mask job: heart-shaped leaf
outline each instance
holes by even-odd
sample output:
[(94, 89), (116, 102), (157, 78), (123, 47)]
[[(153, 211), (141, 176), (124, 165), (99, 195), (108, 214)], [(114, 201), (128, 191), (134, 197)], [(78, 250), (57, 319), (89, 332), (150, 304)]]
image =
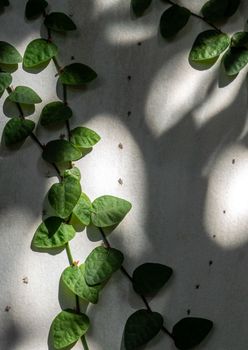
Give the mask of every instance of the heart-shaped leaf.
[(148, 9), (152, 2), (152, 0), (131, 0), (131, 5), (132, 9), (136, 16), (140, 16)]
[(65, 218), (69, 217), (73, 210), (73, 209), (77, 203), (81, 193), (81, 187), (80, 182), (73, 177), (67, 177), (60, 183), (54, 184), (51, 188), (48, 193), (48, 199), (50, 204), (55, 211), (57, 215), (61, 218), (65, 219)]
[(42, 101), (41, 99), (35, 91), (28, 87), (24, 86), (17, 86), (14, 91), (9, 95), (9, 99), (10, 101), (22, 104), (26, 104), (31, 105), (41, 103)]
[(12, 77), (10, 73), (8, 73), (0, 72), (0, 94), (2, 94), (7, 87), (9, 87), (12, 81)]
[(85, 193), (81, 193), (80, 197), (76, 205), (73, 210), (73, 217), (77, 219), (81, 225), (87, 226), (90, 224), (92, 207), (90, 199), (89, 199)]
[(224, 33), (219, 32), (215, 30), (208, 30), (199, 34), (194, 43), (189, 56), (190, 60), (195, 61), (203, 61), (212, 59), (217, 57), (223, 52), (227, 49), (230, 43), (230, 37)]
[(142, 346), (146, 344), (158, 334), (161, 329), (163, 325), (163, 318), (160, 314), (156, 312), (152, 312), (145, 310), (138, 310), (129, 317), (126, 323), (124, 331), (124, 341), (126, 350), (135, 350)]
[(41, 114), (40, 121), (41, 125), (47, 127), (66, 122), (68, 120), (72, 117), (72, 112), (71, 108), (60, 101), (55, 101), (57, 102), (52, 102), (46, 105), (43, 109)]
[(63, 176), (66, 177), (71, 176), (78, 180), (79, 182), (81, 179), (81, 175), (80, 170), (76, 167), (74, 167), (70, 169), (66, 169), (64, 172)]
[(99, 285), (95, 286), (88, 286), (85, 280), (85, 265), (83, 264), (78, 267), (79, 266), (71, 266), (65, 269), (63, 273), (62, 274), (62, 280), (65, 284), (74, 294), (79, 296), (81, 298), (91, 303), (96, 304), (98, 301), (99, 293), (103, 286)]
[(6, 146), (10, 146), (16, 144), (25, 140), (32, 132), (36, 124), (32, 121), (25, 119), (15, 118), (11, 118), (7, 123), (4, 128), (3, 132), (3, 136), (5, 141)]
[(32, 68), (37, 66), (48, 61), (57, 55), (58, 50), (56, 45), (55, 44), (44, 39), (35, 39), (29, 43), (25, 51), (23, 60), (23, 64), (25, 68)]
[(91, 82), (92, 80), (96, 79), (97, 75), (95, 71), (90, 68), (89, 66), (79, 63), (73, 63), (63, 68), (63, 70), (60, 75), (59, 79), (62, 84), (67, 85), (79, 86)]
[(187, 9), (183, 7), (176, 5), (174, 5), (165, 10), (161, 17), (160, 22), (160, 31), (161, 35), (165, 38), (168, 38), (173, 36), (179, 32), (187, 23), (191, 15), (191, 12)]
[(63, 220), (57, 217), (50, 217), (44, 221), (38, 228), (35, 233), (32, 243), (33, 246), (40, 249), (51, 249), (55, 248), (62, 247), (68, 242), (75, 237), (75, 232), (74, 228), (70, 225), (64, 223)]
[(131, 203), (123, 199), (109, 195), (105, 195), (98, 198), (93, 201), (92, 205), (92, 209), (93, 207), (91, 218), (93, 224), (97, 227), (108, 227), (112, 226), (121, 222), (130, 210), (132, 206)]
[(213, 325), (212, 321), (206, 319), (189, 317), (190, 318), (185, 318), (179, 321), (173, 328), (172, 335), (173, 335), (176, 347), (181, 350), (187, 350), (192, 348), (198, 345), (203, 341), (210, 331), (212, 329)]
[(64, 163), (77, 160), (81, 158), (82, 157), (82, 153), (68, 141), (66, 140), (56, 140), (48, 142), (43, 151), (42, 155), (43, 159), (51, 163)]
[(87, 258), (85, 262), (85, 279), (88, 285), (92, 285), (91, 286), (99, 284), (105, 281), (111, 277), (114, 272), (118, 270), (121, 266), (124, 260), (124, 256), (119, 250), (112, 248), (105, 248), (101, 246), (94, 249)]
[(25, 15), (27, 19), (32, 19), (37, 17), (40, 16), (48, 5), (47, 1), (43, 0), (28, 0), (25, 10)]
[(53, 12), (46, 16), (44, 23), (46, 27), (55, 31), (63, 32), (76, 30), (76, 26), (69, 16), (66, 15), (66, 14), (59, 12)]
[(70, 140), (72, 144), (76, 147), (80, 149), (89, 148), (93, 147), (100, 139), (100, 136), (94, 131), (88, 128), (84, 127), (77, 127), (71, 131), (71, 135)]
[(14, 65), (19, 63), (22, 62), (22, 57), (15, 47), (8, 43), (3, 41), (0, 41), (0, 64)]
[(139, 294), (147, 296), (152, 295), (160, 290), (170, 278), (173, 272), (173, 270), (168, 266), (156, 263), (146, 263), (142, 265), (135, 269), (133, 276), (133, 287), (135, 291)]
[(224, 67), (227, 74), (227, 75), (232, 76), (238, 74), (248, 63), (248, 49), (236, 47), (231, 47), (225, 54), (223, 58)]
[(90, 325), (89, 318), (84, 314), (76, 312), (72, 310), (64, 310), (58, 314), (54, 320), (51, 327), (51, 331), (53, 343), (55, 349), (63, 349), (73, 344), (79, 340), (87, 331)]

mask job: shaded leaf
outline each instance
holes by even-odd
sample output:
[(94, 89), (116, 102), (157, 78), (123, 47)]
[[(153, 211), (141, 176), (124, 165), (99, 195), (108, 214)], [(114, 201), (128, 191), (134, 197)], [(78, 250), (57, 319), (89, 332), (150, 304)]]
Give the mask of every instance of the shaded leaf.
[(3, 93), (6, 88), (9, 87), (12, 81), (12, 77), (10, 73), (8, 73), (0, 72), (0, 94)]
[(92, 207), (90, 199), (89, 199), (85, 193), (81, 193), (80, 197), (76, 205), (73, 210), (73, 216), (79, 221), (81, 225), (87, 226), (90, 224)]
[(239, 47), (231, 47), (225, 54), (223, 58), (224, 67), (227, 74), (227, 75), (232, 76), (237, 74), (247, 65), (248, 61), (248, 49), (243, 48)]
[(55, 349), (63, 349), (68, 346), (73, 344), (79, 340), (87, 331), (89, 327), (90, 323), (89, 319), (86, 315), (81, 313), (77, 313), (72, 310), (64, 310), (58, 314), (54, 320), (51, 327), (51, 331), (53, 343)]
[(46, 27), (55, 31), (60, 31), (64, 32), (67, 31), (71, 31), (76, 30), (76, 26), (69, 16), (66, 15), (66, 14), (59, 12), (53, 12), (46, 16), (44, 23)]
[(32, 19), (42, 15), (43, 12), (48, 5), (47, 1), (43, 0), (29, 0), (26, 5), (25, 11), (25, 15), (27, 19)]
[(76, 167), (74, 167), (70, 169), (66, 169), (64, 172), (64, 177), (72, 176), (73, 177), (79, 181), (81, 180), (81, 175), (80, 170)]
[(165, 10), (161, 17), (160, 22), (160, 31), (161, 35), (165, 38), (168, 38), (175, 35), (176, 34), (186, 25), (190, 17), (191, 13), (189, 10), (183, 7), (176, 5), (174, 5)]
[(9, 0), (0, 0), (0, 8), (3, 8), (9, 6), (10, 2), (9, 4)]
[(25, 68), (32, 68), (48, 61), (57, 55), (58, 49), (56, 45), (55, 44), (44, 39), (36, 39), (31, 42), (28, 45), (25, 51), (23, 60), (23, 64)]
[(0, 64), (4, 64), (11, 65), (17, 64), (21, 62), (22, 62), (22, 57), (15, 47), (8, 43), (3, 41), (0, 41)]
[(173, 335), (176, 347), (181, 350), (187, 350), (192, 348), (200, 344), (209, 333), (213, 326), (212, 321), (201, 318), (197, 318), (190, 317), (180, 320), (173, 328), (172, 335)]
[(132, 9), (136, 16), (140, 16), (148, 9), (152, 2), (152, 0), (131, 0), (131, 5)]
[(24, 86), (17, 86), (14, 91), (9, 95), (9, 99), (10, 101), (22, 104), (26, 104), (31, 105), (41, 103), (42, 101), (41, 99), (36, 92), (32, 89), (28, 87)]
[(229, 17), (230, 17), (235, 14), (235, 13), (240, 5), (241, 1), (242, 0), (229, 0), (227, 9), (226, 10), (226, 16)]
[(23, 141), (31, 134), (36, 124), (32, 121), (25, 119), (15, 118), (11, 118), (7, 123), (4, 128), (3, 132), (3, 136), (5, 141), (6, 146), (10, 146)]
[(135, 350), (142, 346), (146, 344), (158, 334), (161, 329), (163, 325), (163, 317), (159, 313), (155, 312), (150, 312), (146, 310), (138, 310), (129, 317), (126, 323), (124, 331), (124, 341), (126, 350)]
[(72, 117), (72, 112), (71, 108), (60, 101), (55, 101), (57, 102), (52, 102), (46, 105), (43, 109), (40, 118), (40, 122), (42, 126), (46, 126), (47, 127), (52, 126), (58, 124), (62, 122), (66, 122), (68, 120)]
[(229, 0), (210, 0), (205, 3), (202, 8), (201, 11), (204, 17), (208, 20), (212, 22), (222, 19), (226, 16), (226, 12), (228, 8), (229, 2)]
[(78, 127), (72, 130), (71, 129), (71, 134), (70, 139), (71, 143), (76, 147), (80, 149), (83, 148), (90, 148), (94, 146), (100, 140), (100, 136), (94, 131), (88, 128), (84, 127)]
[(238, 32), (233, 35), (231, 39), (231, 46), (234, 47), (244, 48), (248, 49), (248, 32), (244, 32)]
[(73, 63), (63, 68), (63, 70), (60, 75), (59, 79), (62, 84), (67, 85), (73, 85), (75, 86), (80, 85), (78, 86), (83, 85), (90, 82), (95, 79), (96, 79), (97, 75), (95, 71), (90, 68), (89, 66), (79, 63)]
[(43, 151), (42, 155), (43, 159), (51, 163), (63, 163), (73, 161), (80, 159), (82, 155), (81, 152), (68, 141), (66, 140), (56, 140), (48, 142)]

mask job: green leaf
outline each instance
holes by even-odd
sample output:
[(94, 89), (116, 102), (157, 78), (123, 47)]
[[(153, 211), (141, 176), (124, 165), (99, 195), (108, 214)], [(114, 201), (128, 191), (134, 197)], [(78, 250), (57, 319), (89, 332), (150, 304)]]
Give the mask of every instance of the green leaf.
[(248, 49), (236, 47), (231, 47), (225, 54), (223, 58), (224, 67), (226, 72), (228, 76), (232, 76), (238, 74), (248, 63)]
[(76, 205), (73, 210), (73, 216), (79, 221), (81, 225), (87, 226), (90, 224), (92, 207), (90, 199), (89, 199), (85, 193), (81, 193), (80, 197)]
[(33, 246), (40, 249), (51, 249), (55, 248), (62, 247), (68, 242), (75, 237), (75, 232), (74, 228), (70, 225), (63, 223), (63, 220), (57, 217), (50, 217), (44, 221), (38, 228), (35, 233), (32, 243)]
[(10, 5), (8, 4), (10, 4), (8, 0), (0, 0), (0, 8), (4, 8), (5, 7)]
[(191, 12), (187, 9), (183, 7), (176, 5), (174, 5), (165, 10), (161, 17), (160, 22), (160, 31), (161, 35), (165, 38), (168, 38), (173, 36), (177, 34), (187, 23), (191, 15)]
[(57, 55), (58, 49), (56, 45), (55, 44), (44, 39), (36, 39), (29, 43), (25, 51), (24, 55), (23, 64), (25, 68), (32, 68), (37, 66), (48, 61)]
[(66, 177), (61, 183), (57, 183), (52, 186), (48, 193), (48, 199), (50, 204), (55, 211), (58, 216), (63, 219), (67, 218), (71, 214), (73, 209), (77, 203), (81, 193), (81, 186), (79, 181), (73, 177)]
[(10, 73), (8, 73), (0, 72), (0, 94), (2, 94), (7, 87), (9, 87), (12, 82), (12, 77)]
[(79, 296), (81, 298), (91, 303), (96, 304), (98, 301), (99, 293), (103, 286), (99, 285), (95, 286), (88, 286), (85, 280), (85, 265), (83, 264), (78, 267), (79, 266), (71, 266), (65, 269), (63, 273), (62, 274), (62, 280), (65, 284), (74, 294)]
[(101, 246), (94, 249), (87, 258), (85, 262), (85, 279), (88, 285), (92, 285), (91, 286), (99, 284), (109, 279), (115, 271), (119, 270), (124, 260), (124, 256), (119, 250), (112, 248), (105, 248)]
[(77, 29), (75, 24), (74, 23), (70, 18), (70, 17), (63, 13), (57, 12), (53, 12), (46, 16), (44, 23), (46, 27), (55, 31), (63, 32), (76, 30)]
[(215, 30), (208, 30), (199, 34), (194, 43), (189, 56), (190, 60), (195, 61), (200, 61), (209, 60), (217, 57), (223, 52), (227, 49), (230, 43), (230, 39), (228, 35), (219, 32)]
[(58, 314), (54, 320), (51, 327), (51, 332), (53, 340), (53, 344), (55, 349), (63, 349), (68, 346), (73, 344), (79, 340), (87, 331), (89, 327), (90, 323), (89, 319), (86, 315), (82, 313), (78, 313), (72, 310), (64, 310)]
[(77, 127), (71, 131), (71, 135), (70, 140), (72, 144), (76, 147), (80, 149), (89, 148), (93, 147), (95, 144), (99, 142), (100, 138), (100, 136), (94, 131), (88, 128), (84, 127)]
[(24, 86), (17, 86), (14, 91), (9, 95), (9, 99), (10, 101), (18, 103), (31, 105), (41, 103), (42, 101), (41, 99), (35, 91), (28, 87)]
[(63, 103), (63, 102), (58, 101), (56, 102), (52, 102), (46, 105), (43, 109), (41, 114), (40, 121), (41, 125), (47, 127), (52, 126), (58, 124), (62, 122), (64, 123), (72, 117), (72, 112), (71, 108)]
[(11, 118), (7, 123), (4, 128), (3, 132), (3, 136), (5, 141), (6, 146), (10, 146), (23, 141), (31, 134), (36, 124), (32, 121), (25, 119), (15, 118)]
[(43, 0), (29, 0), (26, 5), (25, 11), (25, 15), (27, 19), (32, 19), (42, 15), (43, 12), (48, 5), (47, 1)]
[(63, 68), (63, 71), (61, 72), (59, 80), (62, 84), (67, 85), (79, 86), (90, 82), (95, 79), (96, 79), (97, 75), (95, 71), (90, 68), (89, 66), (79, 63), (73, 63)]
[(230, 17), (235, 14), (235, 13), (240, 5), (241, 1), (242, 0), (229, 0), (227, 9), (226, 10), (226, 14), (224, 14), (228, 17)]
[(48, 142), (43, 151), (42, 155), (43, 159), (51, 163), (63, 163), (77, 160), (81, 158), (82, 156), (81, 152), (68, 141), (64, 140), (56, 140)]
[(229, 2), (229, 0), (210, 0), (205, 3), (202, 8), (201, 11), (204, 17), (208, 20), (212, 22), (222, 19), (226, 16), (226, 12), (228, 8)]
[(140, 16), (148, 9), (152, 2), (152, 0), (131, 0), (131, 5), (132, 9), (136, 16)]
[(22, 57), (15, 47), (8, 43), (3, 41), (0, 41), (0, 64), (14, 65), (19, 63), (22, 62)]
[(158, 334), (161, 329), (163, 325), (163, 318), (160, 314), (156, 312), (152, 312), (145, 310), (138, 310), (129, 317), (126, 323), (124, 331), (124, 341), (126, 350), (135, 350), (142, 346), (146, 344)]
[(78, 180), (79, 182), (81, 179), (81, 175), (80, 170), (76, 167), (74, 167), (70, 169), (66, 169), (64, 172), (63, 176), (66, 177), (71, 176)]
[(124, 218), (130, 210), (132, 206), (130, 202), (120, 198), (108, 195), (107, 195), (96, 198), (92, 204), (93, 211), (91, 217), (92, 223), (97, 227), (108, 227), (120, 223)]
[(231, 39), (231, 47), (245, 48), (248, 49), (248, 32), (246, 32), (242, 31), (244, 32), (238, 32), (233, 35)]
[(133, 287), (136, 292), (141, 295), (147, 296), (152, 295), (160, 290), (170, 278), (173, 272), (173, 270), (168, 266), (156, 263), (146, 263), (136, 268), (133, 274)]
[(210, 331), (212, 329), (213, 325), (212, 321), (206, 319), (189, 317), (190, 318), (185, 318), (179, 321), (173, 328), (172, 335), (173, 335), (176, 347), (181, 350), (187, 350), (192, 348), (200, 344)]

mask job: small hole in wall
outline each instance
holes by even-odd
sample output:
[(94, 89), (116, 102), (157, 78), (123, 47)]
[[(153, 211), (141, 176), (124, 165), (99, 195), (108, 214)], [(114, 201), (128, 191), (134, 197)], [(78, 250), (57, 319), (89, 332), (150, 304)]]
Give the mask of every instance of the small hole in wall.
[(195, 287), (195, 289), (199, 289), (200, 287), (200, 285), (198, 283)]
[(189, 308), (187, 311), (187, 315), (190, 315), (191, 314), (191, 310)]
[(235, 164), (235, 159), (233, 159), (232, 162), (232, 164)]
[(127, 114), (129, 117), (131, 115), (131, 111), (128, 111)]

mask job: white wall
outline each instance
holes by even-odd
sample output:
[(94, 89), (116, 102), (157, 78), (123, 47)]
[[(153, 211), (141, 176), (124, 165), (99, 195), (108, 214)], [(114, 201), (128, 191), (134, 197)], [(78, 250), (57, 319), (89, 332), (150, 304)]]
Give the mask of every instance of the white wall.
[[(203, 350), (244, 350), (248, 343), (247, 320), (248, 299), (247, 254), (248, 232), (248, 184), (247, 115), (247, 91), (246, 72), (242, 72), (234, 81), (228, 84), (218, 63), (213, 68), (203, 71), (195, 70), (188, 64), (187, 55), (196, 35), (208, 26), (193, 18), (185, 29), (173, 41), (164, 42), (157, 33), (159, 18), (166, 5), (158, 0), (143, 19), (135, 20), (130, 15), (129, 0), (86, 0), (82, 1), (64, 0), (53, 0), (53, 9), (64, 11), (72, 15), (79, 28), (78, 33), (65, 36), (55, 35), (54, 40), (60, 48), (60, 63), (69, 64), (72, 54), (77, 61), (88, 64), (98, 72), (100, 78), (85, 91), (69, 90), (69, 100), (74, 113), (73, 125), (85, 125), (94, 129), (103, 137), (93, 152), (79, 162), (83, 177), (83, 187), (92, 199), (103, 194), (113, 194), (130, 200), (133, 204), (133, 210), (110, 238), (112, 244), (125, 252), (125, 266), (131, 272), (136, 266), (147, 261), (164, 263), (174, 268), (175, 274), (169, 285), (150, 302), (153, 309), (162, 313), (169, 329), (190, 310), (193, 316), (205, 317), (214, 321), (215, 328), (208, 340), (196, 349)], [(54, 172), (41, 160), (39, 147), (30, 140), (18, 152), (11, 152), (2, 147), (0, 151), (0, 282), (0, 350), (48, 350), (47, 340), (50, 323), (62, 307), (74, 307), (74, 298), (63, 297), (58, 285), (61, 273), (68, 263), (65, 251), (56, 256), (32, 252), (30, 245), (35, 230), (41, 220), (43, 201), (47, 191), (56, 178), (46, 178), (47, 171)], [(120, 273), (116, 273), (101, 295), (99, 304), (88, 309), (92, 324), (88, 339), (91, 350), (117, 350), (121, 348), (122, 331), (127, 317), (143, 305)], [(40, 20), (28, 23), (23, 18), (25, 1), (11, 0), (11, 5), (0, 18), (1, 27), (0, 39), (15, 44), (23, 54), (27, 43), (40, 36)], [(44, 104), (37, 107), (33, 119), (38, 120), (42, 106), (56, 99), (55, 69), (52, 63), (41, 74), (32, 75), (20, 69), (13, 74), (13, 85), (27, 85), (35, 89), (43, 99)], [(82, 261), (98, 243), (89, 241), (84, 231), (71, 244), (75, 259)], [(229, 33), (242, 30), (247, 17), (248, 7), (243, 4), (238, 12), (224, 27)], [(175, 349), (170, 340), (162, 333), (146, 347), (150, 350)], [(48, 133), (38, 126), (36, 132), (43, 143), (64, 131)], [(192, 9), (199, 10), (203, 1), (195, 0), (190, 2)], [(1, 112), (1, 131), (8, 119)], [(29, 283), (24, 285), (22, 279), (27, 276)], [(6, 305), (11, 306), (11, 311), (5, 312)], [(118, 178), (123, 179), (123, 186), (118, 183)], [(74, 349), (82, 349), (80, 342)], [(121, 141), (123, 149), (117, 147)]]

